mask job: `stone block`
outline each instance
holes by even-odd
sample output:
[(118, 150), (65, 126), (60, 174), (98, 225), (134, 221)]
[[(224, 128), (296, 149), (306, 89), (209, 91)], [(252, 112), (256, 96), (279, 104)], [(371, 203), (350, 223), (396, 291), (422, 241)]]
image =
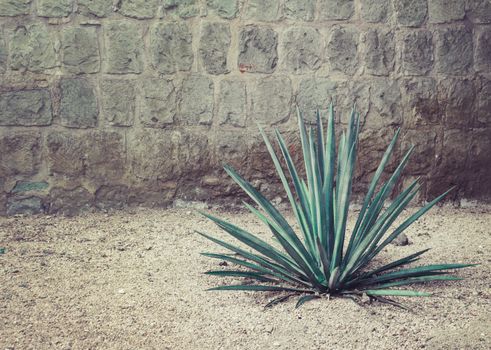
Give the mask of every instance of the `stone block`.
[(52, 111), (50, 94), (48, 90), (44, 89), (40, 89), (38, 90), (32, 90), (16, 91), (0, 93), (0, 125), (25, 126), (41, 126), (50, 125), (52, 120)]
[(252, 101), (251, 116), (253, 120), (258, 122), (262, 125), (272, 125), (287, 121), (292, 111), (292, 98), (293, 92), (291, 82), (289, 78), (284, 76), (273, 76), (259, 79), (254, 82), (254, 87), (252, 90)]
[(119, 13), (125, 16), (138, 19), (143, 19), (152, 18), (156, 15), (159, 3), (159, 0), (121, 0), (117, 2), (117, 4)]
[(144, 47), (143, 34), (141, 29), (136, 23), (124, 21), (117, 21), (113, 22), (108, 22), (104, 27), (104, 32), (106, 52), (105, 72), (110, 73), (117, 74), (136, 73), (141, 73), (143, 69), (143, 57)]
[(422, 25), (425, 21), (427, 15), (428, 7), (427, 0), (395, 0), (394, 4), (395, 8), (397, 23), (403, 26), (418, 27)]
[(353, 75), (359, 67), (358, 52), (359, 32), (355, 29), (343, 27), (335, 27), (332, 31), (327, 46), (327, 57), (332, 71), (337, 71), (342, 72), (348, 75)]
[(441, 80), (438, 85), (438, 97), (443, 113), (446, 125), (450, 127), (464, 127), (470, 125), (473, 117), (473, 110), (475, 99), (476, 91), (473, 81), (466, 79), (462, 79), (446, 78), (448, 79)]
[(485, 23), (491, 23), (491, 2), (488, 0), (467, 0), (466, 3), (466, 14), (469, 19), (474, 23), (484, 24)]
[(68, 72), (77, 74), (88, 73), (97, 73), (100, 68), (100, 61), (98, 37), (96, 28), (90, 27), (72, 27), (64, 29), (62, 36), (63, 60), (64, 67)]
[(476, 118), (479, 123), (487, 124), (491, 124), (491, 79), (483, 79), (479, 90), (476, 97)]
[(8, 59), (8, 49), (6, 41), (1, 29), (0, 30), (0, 74), (5, 73), (7, 69)]
[(476, 30), (476, 43), (474, 63), (475, 70), (479, 72), (487, 73), (491, 73), (491, 28), (484, 27)]
[(102, 105), (104, 117), (108, 124), (116, 126), (131, 126), (133, 123), (135, 113), (136, 99), (135, 87), (134, 86), (135, 82), (133, 81), (117, 79), (107, 79), (102, 82), (101, 86), (102, 94)]
[(48, 200), (47, 210), (49, 214), (60, 214), (66, 216), (74, 216), (80, 214), (81, 212), (86, 211), (92, 207), (94, 199), (94, 197), (88, 190), (83, 187), (77, 187), (73, 189), (68, 189), (56, 187), (51, 190)]
[(491, 200), (491, 176), (489, 175), (491, 170), (491, 152), (488, 151), (491, 149), (491, 138), (488, 136), (491, 135), (491, 131), (488, 127), (481, 129), (473, 129), (471, 135), (470, 155), (466, 173), (470, 174), (470, 180), (468, 177), (466, 196), (480, 200), (484, 202)]
[(226, 124), (238, 127), (246, 127), (246, 86), (244, 81), (233, 79), (235, 80), (222, 80), (220, 83), (220, 88), (218, 100), (218, 110), (217, 114), (220, 125)]
[(125, 142), (123, 136), (116, 132), (104, 131), (91, 131), (84, 133), (76, 134), (68, 132), (63, 132), (53, 131), (48, 134), (47, 141), (47, 152), (48, 170), (50, 175), (61, 176), (78, 179), (85, 178), (90, 180), (97, 184), (105, 184), (117, 182), (124, 176), (125, 168)]
[(200, 7), (199, 0), (163, 0), (163, 6), (166, 11), (176, 15), (182, 18), (188, 18), (198, 16), (200, 13)]
[(90, 15), (101, 18), (107, 17), (111, 15), (113, 11), (113, 0), (78, 0), (78, 12), (85, 16)]
[(443, 175), (447, 174), (451, 179), (451, 175), (457, 173), (462, 172), (465, 168), (467, 159), (469, 155), (470, 145), (470, 140), (469, 135), (465, 131), (457, 129), (445, 129), (444, 132), (443, 143), (440, 163), (439, 166), (439, 174)]
[(365, 62), (366, 72), (373, 75), (382, 76), (387, 76), (394, 68), (395, 47), (394, 38), (394, 34), (390, 30), (380, 29), (369, 29), (364, 36), (365, 47), (366, 45), (365, 56)]
[(239, 10), (238, 4), (238, 0), (207, 0), (207, 6), (211, 9), (219, 16), (226, 19), (231, 19), (235, 18), (238, 14)]
[(430, 172), (435, 162), (435, 152), (437, 140), (437, 133), (433, 130), (417, 129), (419, 130), (408, 130), (402, 135), (401, 151), (405, 152), (409, 150), (411, 146), (414, 146), (414, 150), (408, 163), (405, 169), (406, 172), (412, 175), (423, 175)]
[(442, 111), (438, 100), (437, 87), (436, 81), (432, 78), (426, 77), (420, 78), (409, 78), (402, 81), (401, 88), (403, 95), (402, 105), (404, 116), (404, 125), (410, 128), (416, 128), (421, 126), (438, 124), (440, 122), (442, 115)]
[(73, 10), (74, 0), (37, 0), (37, 14), (42, 17), (67, 17), (71, 14)]
[(372, 23), (385, 23), (392, 12), (392, 8), (390, 0), (361, 0), (361, 16), (364, 21)]
[(428, 17), (430, 23), (447, 23), (459, 20), (462, 20), (465, 16), (465, 1), (459, 0), (428, 0)]
[(158, 79), (147, 79), (142, 82), (141, 93), (141, 100), (140, 104), (141, 108), (140, 115), (140, 119), (143, 125), (147, 127), (163, 128), (174, 123), (174, 120), (177, 113), (177, 92), (172, 80)]
[(97, 99), (92, 85), (86, 79), (76, 79), (66, 78), (61, 80), (60, 85), (61, 94), (60, 109), (60, 118), (61, 124), (67, 127), (82, 128), (95, 127), (97, 124), (98, 108)]
[(390, 126), (398, 125), (402, 124), (401, 98), (401, 92), (398, 82), (390, 79), (381, 78), (379, 79), (374, 79), (369, 82), (370, 88), (370, 111), (366, 120), (365, 127), (370, 128), (382, 128)]
[(49, 186), (48, 182), (42, 181), (18, 181), (15, 186), (10, 193), (15, 194), (23, 194), (31, 192), (42, 192), (47, 189)]
[(283, 66), (286, 70), (296, 74), (303, 74), (318, 70), (323, 63), (323, 52), (324, 50), (322, 37), (321, 36), (317, 29), (305, 27), (292, 27), (284, 32), (282, 45), (283, 47)]
[(31, 6), (32, 0), (0, 0), (0, 16), (12, 16), (25, 15), (29, 14)]
[(301, 81), (299, 87), (296, 97), (296, 102), (305, 119), (310, 122), (314, 122), (316, 118), (316, 113), (318, 109), (323, 116), (327, 115), (331, 101), (335, 105), (336, 109), (340, 106), (342, 97), (347, 93), (347, 88), (345, 83), (331, 80), (327, 78), (306, 78)]
[(159, 73), (166, 74), (171, 74), (180, 71), (189, 71), (192, 66), (194, 58), (192, 48), (192, 38), (191, 33), (187, 25), (183, 22), (160, 22), (153, 25), (150, 31), (150, 47), (151, 61), (153, 66)]
[(405, 75), (426, 75), (432, 68), (434, 60), (433, 47), (433, 37), (431, 32), (427, 31), (412, 31), (406, 33), (403, 37), (402, 60), (402, 68)]
[(261, 27), (253, 25), (245, 26), (240, 32), (239, 37), (239, 49), (238, 64), (240, 72), (273, 73), (276, 67), (278, 59), (277, 47), (278, 37), (277, 33), (272, 29), (268, 27)]
[(454, 75), (467, 73), (471, 67), (473, 59), (473, 41), (471, 29), (464, 27), (453, 27), (439, 30), (438, 35), (436, 49), (436, 68), (439, 73), (445, 73)]
[(259, 21), (265, 21), (269, 22), (276, 21), (280, 19), (282, 15), (281, 10), (281, 6), (280, 1), (276, 0), (249, 0), (245, 9), (245, 18), (254, 20)]
[(286, 18), (297, 20), (312, 21), (314, 18), (316, 4), (316, 0), (286, 0), (284, 4), (284, 11)]
[(199, 51), (203, 65), (208, 74), (224, 74), (229, 72), (227, 65), (227, 58), (230, 46), (231, 38), (231, 34), (229, 25), (225, 23), (207, 23), (202, 26)]
[(129, 190), (127, 186), (121, 185), (117, 185), (113, 186), (112, 185), (108, 186), (102, 186), (96, 191), (95, 196), (95, 206), (99, 209), (103, 210), (114, 209), (122, 209), (127, 205), (129, 197)]
[(41, 151), (41, 137), (39, 133), (35, 132), (18, 132), (12, 131), (7, 134), (0, 135), (0, 147), (1, 151), (0, 164), (0, 178), (4, 179), (10, 176), (23, 175), (33, 175), (39, 172)]
[(213, 82), (209, 77), (193, 74), (186, 78), (183, 82), (180, 98), (179, 109), (179, 118), (180, 122), (187, 125), (206, 124), (211, 124), (213, 115), (214, 97), (214, 87)]
[(58, 65), (56, 52), (54, 46), (54, 41), (51, 34), (45, 25), (40, 23), (35, 23), (24, 26), (18, 26), (15, 30), (10, 41), (10, 67), (14, 70), (28, 70), (34, 72), (41, 72), (48, 69), (56, 67)]
[(320, 0), (318, 5), (319, 17), (320, 20), (345, 20), (350, 19), (353, 15), (355, 10), (354, 5), (354, 0)]
[(136, 130), (128, 136), (128, 155), (132, 173), (134, 177), (144, 181), (167, 181), (172, 180), (176, 181), (179, 177), (178, 166), (178, 147), (176, 146), (179, 135), (178, 131), (174, 131), (151, 129), (144, 129), (140, 130)]
[(6, 214), (10, 216), (15, 215), (33, 215), (43, 213), (44, 209), (43, 208), (43, 204), (41, 198), (33, 196), (32, 197), (22, 198), (14, 197), (10, 197), (7, 202), (7, 207)]

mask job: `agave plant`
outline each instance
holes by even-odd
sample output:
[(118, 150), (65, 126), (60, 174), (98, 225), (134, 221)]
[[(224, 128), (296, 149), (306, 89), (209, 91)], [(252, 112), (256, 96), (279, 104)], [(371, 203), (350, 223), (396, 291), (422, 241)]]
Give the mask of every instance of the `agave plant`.
[(236, 239), (248, 246), (252, 251), (199, 232), (203, 236), (228, 250), (229, 254), (202, 253), (207, 257), (224, 260), (240, 268), (233, 270), (207, 271), (209, 275), (244, 278), (248, 282), (252, 280), (257, 283), (218, 286), (209, 290), (283, 291), (288, 293), (272, 301), (268, 306), (282, 301), (293, 295), (301, 295), (297, 307), (310, 300), (326, 296), (342, 296), (356, 299), (360, 296), (367, 296), (372, 300), (404, 307), (389, 296), (429, 296), (426, 292), (394, 288), (423, 282), (459, 280), (448, 274), (449, 270), (472, 266), (468, 264), (439, 264), (407, 268), (429, 249), (423, 250), (381, 266), (375, 266), (374, 258), (393, 240), (443, 198), (450, 190), (428, 203), (397, 226), (393, 227), (395, 221), (416, 195), (420, 187), (419, 180), (414, 181), (391, 202), (386, 204), (387, 200), (398, 182), (413, 150), (409, 149), (386, 182), (380, 180), (394, 150), (399, 134), (399, 129), (385, 152), (369, 186), (351, 234), (347, 232), (347, 222), (356, 160), (360, 117), (353, 108), (347, 129), (340, 138), (336, 153), (335, 122), (334, 109), (331, 103), (328, 113), (327, 127), (323, 127), (323, 122), (318, 111), (315, 126), (308, 127), (297, 109), (306, 180), (300, 176), (284, 139), (276, 128), (275, 134), (284, 163), (285, 170), (280, 160), (265, 132), (259, 128), (284, 188), (302, 236), (298, 235), (287, 220), (269, 200), (228, 165), (224, 169), (258, 206), (243, 203), (273, 234), (275, 242), (269, 243), (239, 227), (206, 213), (202, 213)]

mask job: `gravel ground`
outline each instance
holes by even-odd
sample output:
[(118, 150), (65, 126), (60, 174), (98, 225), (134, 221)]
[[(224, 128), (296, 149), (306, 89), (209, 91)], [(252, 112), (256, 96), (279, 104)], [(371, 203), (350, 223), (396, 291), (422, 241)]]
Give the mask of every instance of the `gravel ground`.
[[(264, 305), (278, 294), (242, 292), (208, 292), (204, 290), (223, 282), (218, 278), (202, 274), (206, 270), (219, 267), (220, 261), (206, 258), (198, 253), (221, 250), (193, 232), (197, 229), (208, 232), (218, 237), (226, 237), (215, 226), (190, 209), (155, 210), (151, 209), (131, 209), (107, 214), (94, 213), (74, 218), (40, 216), (32, 217), (0, 218), (0, 247), (6, 247), (6, 253), (0, 256), (0, 349), (303, 349), (491, 349), (491, 268), (491, 206), (481, 206), (468, 209), (436, 208), (406, 231), (410, 241), (408, 246), (390, 246), (383, 255), (384, 259), (400, 257), (428, 247), (432, 248), (422, 260), (427, 263), (444, 262), (465, 262), (480, 263), (478, 267), (457, 271), (464, 281), (419, 286), (419, 290), (434, 292), (439, 296), (430, 298), (398, 298), (414, 309), (410, 312), (381, 304), (360, 306), (347, 299), (315, 300), (296, 310), (294, 299), (265, 310)], [(249, 213), (211, 210), (239, 225), (268, 237), (264, 230)]]

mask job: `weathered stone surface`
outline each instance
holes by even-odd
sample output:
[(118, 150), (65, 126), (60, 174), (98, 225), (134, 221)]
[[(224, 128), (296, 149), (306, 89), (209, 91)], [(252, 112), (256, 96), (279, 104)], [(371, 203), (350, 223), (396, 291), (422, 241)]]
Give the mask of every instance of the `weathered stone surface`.
[(402, 152), (406, 152), (412, 146), (414, 146), (414, 150), (410, 160), (404, 170), (413, 175), (423, 175), (429, 173), (435, 160), (435, 151), (437, 139), (437, 133), (433, 130), (428, 130), (420, 129), (418, 130), (407, 130), (404, 134), (402, 138), (401, 148)]
[(330, 104), (332, 101), (337, 107), (341, 97), (347, 91), (344, 83), (334, 81), (324, 78), (306, 78), (300, 82), (300, 83), (296, 98), (296, 103), (300, 111), (302, 112), (305, 119), (311, 122), (315, 121), (316, 113), (318, 109), (322, 115), (326, 115)]
[(370, 98), (371, 106), (370, 111), (367, 117), (365, 126), (369, 128), (376, 128), (385, 127), (393, 125), (398, 125), (402, 123), (402, 114), (400, 106), (401, 98), (400, 88), (398, 82), (390, 79), (374, 79), (369, 82), (370, 88)]
[(127, 186), (121, 185), (114, 186), (102, 186), (96, 191), (95, 196), (95, 206), (99, 209), (103, 210), (114, 209), (121, 209), (127, 205), (129, 197), (129, 190)]
[(66, 17), (70, 15), (73, 9), (73, 0), (37, 0), (37, 14), (42, 17)]
[(276, 0), (249, 0), (247, 6), (245, 10), (245, 17), (248, 19), (253, 19), (259, 21), (275, 21), (281, 18), (282, 15), (281, 10), (280, 1)]
[(7, 202), (7, 212), (6, 210), (7, 215), (32, 215), (41, 213), (44, 211), (42, 202), (41, 198), (32, 196), (34, 197), (22, 198), (14, 197), (10, 197)]
[(465, 27), (454, 27), (442, 29), (438, 32), (438, 38), (436, 48), (436, 67), (439, 73), (448, 73), (453, 75), (458, 74), (462, 74), (468, 72), (472, 64), (473, 56), (473, 44), (472, 31)]
[(286, 17), (291, 19), (295, 19), (307, 21), (311, 21), (314, 19), (314, 15), (316, 2), (315, 0), (286, 0), (284, 6), (284, 12)]
[(197, 176), (201, 177), (206, 172), (210, 165), (210, 157), (208, 143), (208, 137), (204, 134), (192, 134), (181, 131), (173, 131), (149, 129), (143, 129), (130, 136), (129, 143), (129, 158), (133, 174), (136, 178), (147, 181), (162, 183), (167, 183), (170, 181), (177, 181), (185, 177), (196, 179)]
[(32, 175), (38, 172), (40, 164), (41, 148), (41, 138), (39, 133), (35, 132), (16, 132), (12, 131), (7, 134), (0, 135), (0, 147), (1, 151), (0, 164), (0, 178), (6, 178), (7, 176), (24, 175)]
[(244, 81), (233, 79), (235, 80), (222, 80), (220, 83), (220, 88), (218, 102), (218, 110), (217, 114), (220, 125), (229, 124), (238, 127), (245, 127), (246, 123), (246, 86)]
[(121, 21), (109, 22), (104, 26), (106, 54), (106, 67), (105, 71), (108, 73), (120, 74), (129, 73), (141, 73), (143, 69), (143, 55), (144, 47), (143, 34), (139, 26), (133, 22)]
[(57, 188), (52, 189), (48, 200), (49, 202), (47, 208), (48, 213), (53, 214), (59, 214), (67, 216), (73, 216), (87, 210), (92, 207), (94, 196), (86, 189), (82, 187), (78, 187), (71, 189)]
[(140, 19), (151, 18), (155, 17), (157, 10), (159, 2), (158, 0), (121, 0), (117, 2), (118, 4), (118, 12), (125, 16)]
[(412, 31), (405, 34), (403, 38), (402, 61), (402, 66), (404, 74), (409, 75), (423, 75), (427, 73), (431, 70), (434, 61), (433, 48), (433, 37), (431, 32), (427, 31)]
[(476, 46), (475, 53), (474, 66), (476, 71), (491, 73), (491, 28), (485, 28), (485, 27), (477, 31)]
[(356, 71), (358, 67), (358, 49), (359, 33), (356, 29), (341, 27), (335, 27), (332, 31), (327, 46), (327, 57), (330, 63), (331, 70), (343, 72), (348, 75), (353, 75)]
[(131, 126), (133, 123), (135, 113), (136, 99), (135, 87), (134, 86), (135, 82), (133, 81), (117, 79), (106, 79), (101, 84), (103, 113), (104, 117), (108, 124), (116, 126)]
[(84, 15), (92, 15), (101, 18), (109, 16), (113, 10), (113, 0), (78, 0), (78, 12)]
[(242, 29), (239, 35), (239, 49), (238, 64), (240, 72), (272, 73), (276, 67), (278, 59), (277, 47), (278, 37), (277, 33), (272, 29), (268, 27), (261, 27), (253, 25), (249, 25)]
[(319, 0), (319, 19), (324, 20), (343, 20), (348, 19), (352, 17), (354, 13), (354, 0)]
[(60, 111), (60, 118), (61, 124), (68, 127), (81, 128), (93, 127), (97, 126), (98, 107), (96, 95), (91, 84), (86, 79), (62, 79), (60, 85), (61, 94)]
[(491, 79), (483, 79), (480, 90), (478, 92), (476, 98), (476, 116), (478, 123), (491, 124)]
[(37, 126), (50, 125), (52, 120), (52, 112), (50, 94), (48, 90), (41, 89), (39, 90), (29, 90), (0, 93), (0, 125), (29, 126)]
[(188, 18), (198, 16), (200, 12), (199, 0), (164, 0), (163, 4), (164, 8), (169, 12), (174, 13), (182, 18)]
[(229, 25), (224, 23), (207, 23), (202, 27), (200, 45), (199, 50), (202, 62), (206, 70), (210, 74), (224, 74), (229, 72), (227, 65), (227, 58), (230, 46), (231, 36)]
[(15, 16), (29, 14), (32, 0), (0, 0), (0, 16)]
[(459, 0), (428, 0), (428, 15), (430, 23), (446, 23), (458, 20), (462, 20), (465, 15), (465, 1)]
[(159, 72), (165, 74), (170, 74), (179, 71), (189, 71), (193, 63), (192, 37), (188, 27), (184, 22), (171, 22), (169, 23), (162, 22), (154, 24), (150, 31), (150, 45), (151, 61), (154, 68)]
[(321, 36), (317, 29), (305, 27), (293, 27), (284, 33), (284, 39), (282, 44), (283, 48), (283, 56), (284, 58), (283, 65), (285, 69), (296, 74), (301, 74), (311, 72), (317, 70), (321, 65), (324, 48)]
[(28, 181), (18, 181), (15, 186), (10, 193), (17, 194), (31, 192), (41, 192), (45, 190), (49, 187), (48, 183), (44, 181), (34, 181), (36, 182)]
[(470, 139), (468, 134), (462, 130), (454, 129), (445, 129), (444, 132), (441, 160), (439, 167), (442, 175), (446, 173), (450, 174), (453, 172), (460, 172), (465, 169), (466, 161), (468, 157), (470, 146)]
[(286, 121), (290, 116), (292, 108), (292, 88), (290, 79), (283, 76), (276, 76), (256, 80), (252, 92), (252, 101), (251, 116), (253, 120), (258, 122), (263, 125), (271, 125)]
[(427, 0), (395, 0), (395, 9), (397, 21), (400, 25), (413, 27), (417, 27), (423, 24), (425, 20), (427, 14), (428, 8)]
[(488, 0), (470, 0), (466, 2), (467, 17), (474, 23), (491, 23), (491, 2)]
[(381, 76), (386, 76), (393, 70), (394, 64), (395, 50), (394, 35), (391, 31), (382, 29), (371, 29), (366, 33), (364, 38), (366, 49), (365, 54), (366, 70), (369, 74)]
[(438, 87), (438, 95), (439, 101), (443, 110), (446, 125), (452, 127), (469, 125), (473, 117), (472, 109), (476, 93), (474, 83), (468, 79), (457, 79), (450, 78), (440, 81)]
[(403, 95), (402, 105), (404, 116), (404, 123), (405, 127), (414, 128), (426, 125), (430, 125), (439, 123), (442, 113), (437, 95), (437, 86), (436, 82), (433, 78), (425, 77), (423, 78), (419, 78), (405, 79), (401, 84), (401, 88)]
[(226, 19), (231, 19), (236, 17), (238, 13), (239, 8), (238, 7), (238, 0), (207, 0), (207, 4), (209, 8), (210, 8), (219, 16)]
[(181, 93), (181, 98), (179, 106), (179, 118), (181, 123), (190, 125), (199, 124), (210, 124), (213, 116), (214, 96), (214, 88), (213, 81), (207, 77), (193, 74), (184, 80), (183, 83)]
[(92, 131), (85, 133), (78, 134), (67, 132), (61, 132), (53, 131), (48, 134), (47, 141), (47, 145), (48, 153), (47, 157), (48, 163), (48, 170), (51, 175), (61, 175), (66, 177), (79, 179), (83, 177), (91, 180), (98, 184), (109, 184), (117, 182), (124, 176), (125, 166), (125, 146), (123, 136), (116, 132), (102, 131)]
[(136, 131), (129, 136), (128, 143), (129, 159), (133, 175), (137, 178), (141, 180), (166, 181), (178, 179), (178, 171), (177, 167), (178, 159), (178, 150), (176, 144), (179, 137), (178, 132), (174, 131), (146, 129)]
[(100, 68), (100, 62), (98, 38), (96, 28), (90, 27), (73, 27), (67, 28), (63, 31), (62, 45), (63, 49), (63, 63), (68, 72), (77, 74), (84, 73), (97, 73)]
[(0, 74), (5, 73), (6, 69), (7, 71), (8, 50), (7, 44), (4, 36), (2, 32), (2, 30), (0, 30)]
[(174, 123), (174, 121), (177, 111), (176, 88), (171, 80), (159, 79), (147, 79), (142, 84), (141, 94), (142, 98), (140, 105), (141, 106), (140, 119), (144, 126), (149, 127), (163, 128)]
[(45, 25), (39, 23), (35, 23), (24, 26), (20, 26), (16, 28), (11, 38), (10, 45), (10, 67), (15, 70), (27, 70), (35, 72), (40, 72), (57, 66), (57, 58), (52, 37)]
[(468, 172), (472, 174), (472, 178), (468, 181), (465, 196), (487, 202), (491, 201), (491, 176), (489, 176), (491, 169), (491, 152), (488, 151), (491, 149), (491, 138), (488, 136), (491, 135), (491, 129), (487, 128), (482, 129), (473, 129), (468, 168)]
[(386, 22), (388, 17), (391, 13), (391, 8), (392, 8), (391, 4), (389, 0), (361, 0), (361, 16), (364, 21), (373, 23)]

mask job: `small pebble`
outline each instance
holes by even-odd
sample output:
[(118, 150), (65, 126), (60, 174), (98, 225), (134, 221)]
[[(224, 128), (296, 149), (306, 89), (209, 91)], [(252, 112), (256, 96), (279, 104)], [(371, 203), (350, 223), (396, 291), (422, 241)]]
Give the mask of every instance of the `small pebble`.
[(125, 294), (125, 290), (123, 289), (119, 289), (118, 292), (120, 294)]

